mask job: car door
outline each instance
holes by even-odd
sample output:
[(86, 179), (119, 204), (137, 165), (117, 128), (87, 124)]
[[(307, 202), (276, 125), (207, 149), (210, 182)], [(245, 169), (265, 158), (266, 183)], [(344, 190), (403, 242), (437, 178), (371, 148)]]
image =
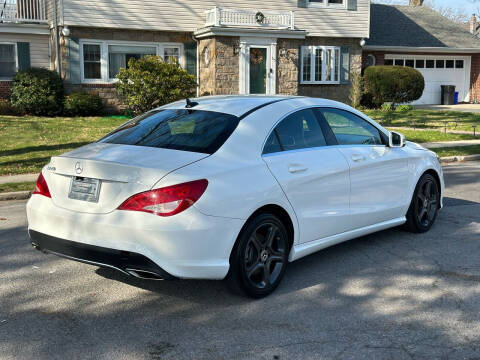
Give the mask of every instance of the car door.
[(348, 163), (339, 151), (334, 147), (330, 146), (335, 141), (331, 132), (324, 135), (321, 126), (326, 126), (320, 123), (314, 109), (304, 109), (291, 114), (278, 123), (269, 136), (264, 147), (263, 158), (274, 177), (276, 178), (294, 209), (298, 219), (300, 231), (299, 238), (302, 243), (315, 240), (343, 232), (347, 227), (349, 211), (349, 170)]
[(348, 111), (334, 108), (321, 108), (321, 113), (333, 132), (338, 142), (338, 148), (348, 162), (350, 167), (350, 222), (352, 229), (364, 227), (404, 216), (405, 203), (410, 201), (408, 197), (408, 160), (403, 148), (388, 148), (386, 137), (381, 135), (380, 131), (368, 121)]

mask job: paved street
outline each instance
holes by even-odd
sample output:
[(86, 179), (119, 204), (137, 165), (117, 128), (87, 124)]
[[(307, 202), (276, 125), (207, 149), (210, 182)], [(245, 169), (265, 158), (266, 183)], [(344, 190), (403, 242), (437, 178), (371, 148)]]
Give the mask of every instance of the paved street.
[(283, 282), (275, 294), (257, 301), (230, 295), (223, 282), (197, 281), (149, 282), (126, 277), (111, 270), (73, 262), (32, 250), (27, 238), (23, 201), (0, 203), (0, 359), (344, 359), (479, 359), (480, 352), (480, 162), (446, 166), (446, 206), (429, 234), (413, 235), (398, 229), (389, 230), (339, 245), (290, 264)]

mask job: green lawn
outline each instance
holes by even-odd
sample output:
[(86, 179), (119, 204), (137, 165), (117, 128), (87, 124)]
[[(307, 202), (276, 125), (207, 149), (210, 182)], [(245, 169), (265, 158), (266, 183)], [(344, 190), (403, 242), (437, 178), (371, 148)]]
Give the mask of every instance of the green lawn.
[(127, 117), (82, 117), (70, 118), (60, 117), (52, 118), (28, 116), (21, 117), (9, 116), (0, 116), (0, 175), (8, 175), (39, 172), (44, 165), (49, 162), (51, 156), (63, 153), (98, 139), (121, 124), (127, 121)]
[(363, 112), (384, 126), (404, 127), (427, 128), (433, 128), (444, 129), (444, 122), (447, 121), (447, 129), (452, 130), (473, 131), (472, 125), (477, 125), (476, 132), (480, 134), (480, 114), (466, 112), (446, 111), (420, 110), (413, 110), (406, 112), (386, 112), (378, 110), (367, 110)]
[(401, 133), (405, 136), (407, 140), (419, 143), (431, 142), (440, 141), (454, 141), (463, 140), (480, 139), (480, 135), (475, 137), (473, 135), (463, 134), (445, 133), (440, 131), (432, 130), (418, 130), (418, 131), (403, 129), (390, 129), (397, 131)]
[(35, 186), (35, 182), (23, 182), (19, 183), (10, 183), (0, 184), (0, 193), (8, 192), (25, 191), (33, 191), (33, 190)]
[(470, 145), (472, 146), (458, 147), (453, 147), (443, 148), (431, 149), (440, 157), (454, 156), (467, 155), (473, 155), (480, 154), (480, 145)]

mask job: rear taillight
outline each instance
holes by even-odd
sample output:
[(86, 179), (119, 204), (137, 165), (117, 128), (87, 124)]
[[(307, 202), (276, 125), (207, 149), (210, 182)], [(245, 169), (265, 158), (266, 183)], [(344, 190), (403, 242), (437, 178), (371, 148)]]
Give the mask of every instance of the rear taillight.
[(117, 210), (140, 211), (150, 213), (165, 217), (177, 214), (185, 210), (195, 203), (202, 195), (208, 186), (208, 181), (204, 179), (180, 184), (153, 190), (137, 194), (126, 200)]
[(42, 173), (41, 172), (36, 182), (35, 188), (34, 189), (33, 194), (37, 194), (45, 196), (49, 198), (51, 198), (51, 195), (48, 186)]

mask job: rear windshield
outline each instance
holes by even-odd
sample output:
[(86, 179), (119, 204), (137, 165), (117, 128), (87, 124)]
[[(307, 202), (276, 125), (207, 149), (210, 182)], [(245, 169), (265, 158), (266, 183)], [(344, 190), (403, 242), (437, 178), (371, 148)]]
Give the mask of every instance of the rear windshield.
[(186, 109), (165, 109), (152, 111), (133, 119), (104, 137), (100, 142), (162, 148), (212, 154), (219, 149), (235, 129), (239, 121), (238, 117), (224, 113)]

